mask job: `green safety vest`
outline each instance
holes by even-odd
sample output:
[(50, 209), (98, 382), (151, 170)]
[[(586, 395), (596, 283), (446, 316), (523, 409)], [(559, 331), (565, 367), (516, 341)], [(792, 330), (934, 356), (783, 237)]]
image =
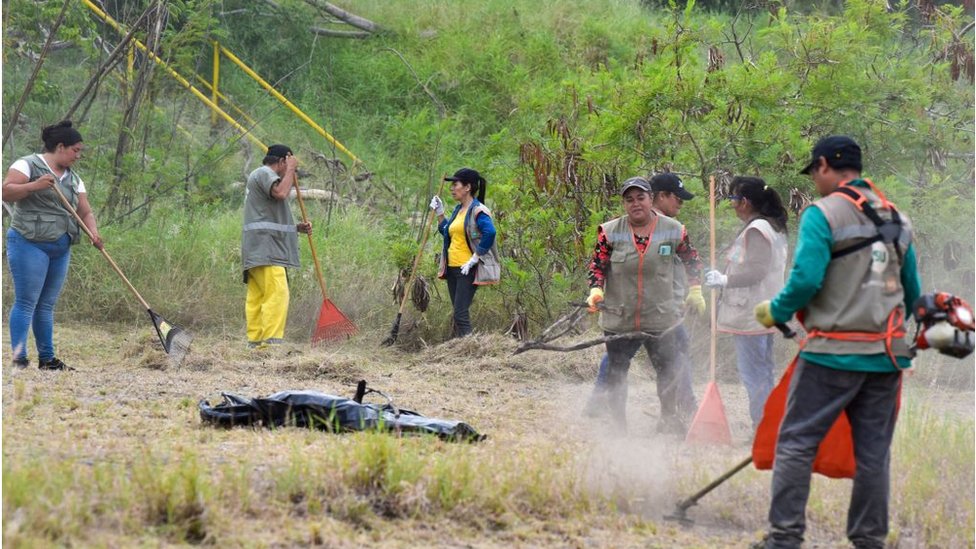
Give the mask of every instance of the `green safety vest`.
[[(26, 197), (13, 203), (11, 227), (16, 230), (27, 240), (39, 242), (51, 242), (57, 240), (67, 233), (72, 244), (78, 243), (80, 236), (80, 229), (75, 219), (65, 208), (54, 189), (44, 189), (31, 193)], [(77, 209), (79, 198), (79, 179), (75, 173), (68, 168), (64, 177), (58, 180), (59, 187), (73, 208)], [(50, 174), (57, 180), (57, 175), (52, 172), (38, 154), (33, 154), (22, 158), (30, 167), (29, 181), (34, 181), (43, 175)]]

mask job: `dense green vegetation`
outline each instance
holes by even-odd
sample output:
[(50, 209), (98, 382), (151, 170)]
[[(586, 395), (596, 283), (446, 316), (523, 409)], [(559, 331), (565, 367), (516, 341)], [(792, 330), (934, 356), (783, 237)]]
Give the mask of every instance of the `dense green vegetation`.
[[(720, 2), (703, 5), (611, 0), (576, 2), (501, 0), (456, 3), (360, 1), (343, 6), (385, 29), (363, 41), (314, 35), (308, 28), (327, 25), (312, 1), (281, 0), (274, 2), (185, 0), (168, 2), (159, 29), (160, 55), (191, 80), (194, 72), (210, 80), (213, 38), (228, 47), (364, 161), (356, 166), (224, 59), (219, 88), (257, 123), (253, 133), (264, 142), (287, 142), (301, 152), (305, 185), (341, 193), (340, 202), (311, 205), (332, 298), (366, 327), (383, 328), (394, 310), (386, 290), (411, 258), (426, 202), (441, 174), (469, 164), (489, 177), (488, 202), (496, 213), (506, 265), (502, 286), (480, 293), (474, 313), (482, 330), (502, 330), (522, 311), (535, 331), (582, 294), (594, 226), (618, 210), (615, 188), (627, 176), (663, 169), (676, 170), (703, 199), (709, 176), (716, 176), (721, 194), (733, 174), (759, 174), (797, 205), (813, 192), (809, 180), (797, 174), (817, 137), (830, 133), (848, 133), (864, 144), (867, 173), (914, 217), (925, 287), (973, 293), (973, 87), (972, 15), (948, 3), (901, 2), (890, 11), (877, 0), (783, 3), (732, 13)], [(194, 328), (240, 332), (243, 292), (237, 264), (241, 194), (239, 185), (261, 154), (225, 122), (211, 128), (207, 107), (139, 55), (129, 71), (124, 60), (107, 73), (95, 96), (75, 113), (89, 148), (78, 169), (86, 180), (110, 251), (149, 301)], [(49, 53), (4, 153), (7, 160), (36, 149), (40, 126), (60, 119), (122, 36), (74, 4), (57, 36), (69, 46)], [(11, 0), (4, 14), (4, 122), (11, 114), (62, 1)], [(62, 304), (62, 318), (137, 319), (142, 313), (94, 250), (79, 247)], [(292, 275), (294, 333), (302, 333), (319, 301), (311, 267)], [(707, 200), (695, 199), (680, 214), (707, 258)], [(446, 295), (436, 287), (423, 337), (437, 340), (445, 334)], [(123, 22), (135, 22), (147, 2), (108, 2), (106, 9)], [(719, 246), (739, 223), (719, 205)], [(424, 261), (423, 273), (433, 275), (434, 261)]]

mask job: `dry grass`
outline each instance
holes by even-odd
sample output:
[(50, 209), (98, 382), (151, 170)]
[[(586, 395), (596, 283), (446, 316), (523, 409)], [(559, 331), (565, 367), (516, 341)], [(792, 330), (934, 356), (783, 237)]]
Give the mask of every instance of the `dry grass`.
[[(721, 390), (738, 443), (732, 448), (686, 447), (678, 440), (653, 434), (658, 410), (649, 368), (634, 368), (630, 410), (632, 436), (626, 439), (606, 437), (598, 424), (578, 418), (601, 352), (596, 349), (567, 354), (534, 351), (511, 357), (515, 342), (499, 336), (482, 336), (408, 352), (378, 346), (385, 333), (368, 333), (336, 347), (315, 349), (293, 342), (264, 355), (247, 351), (237, 334), (199, 334), (184, 367), (172, 370), (146, 329), (58, 326), (59, 354), (79, 371), (61, 373), (3, 370), (3, 541), (13, 547), (61, 545), (106, 546), (210, 544), (253, 546), (386, 546), (740, 547), (762, 534), (770, 474), (746, 469), (690, 511), (697, 523), (691, 530), (660, 519), (675, 504), (747, 455), (745, 395), (739, 386), (725, 383)], [(902, 547), (973, 545), (973, 445), (972, 392), (939, 391), (909, 385), (893, 461), (892, 540)], [(218, 430), (201, 425), (196, 407), (200, 399), (218, 400), (221, 390), (254, 397), (285, 389), (313, 389), (350, 396), (360, 378), (391, 395), (397, 404), (433, 416), (466, 421), (491, 438), (476, 446), (374, 434), (337, 435), (301, 430)], [(842, 546), (849, 483), (816, 479), (810, 507), (810, 540), (818, 547)], [(924, 401), (939, 398), (938, 408)]]

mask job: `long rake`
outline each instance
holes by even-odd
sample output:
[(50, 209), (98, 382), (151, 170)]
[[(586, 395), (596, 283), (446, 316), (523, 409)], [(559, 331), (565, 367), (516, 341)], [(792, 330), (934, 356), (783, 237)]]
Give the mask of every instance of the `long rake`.
[[(410, 274), (404, 287), (404, 294), (390, 332), (387, 338), (382, 341), (380, 345), (387, 346), (393, 345), (397, 339), (403, 314), (413, 288), (413, 284), (418, 268), (419, 262), (424, 252), (429, 235), (431, 226), (435, 220), (435, 213), (432, 209), (425, 218), (425, 224), (417, 253), (415, 256)], [(438, 190), (438, 197), (443, 191), (444, 184), (442, 176), (442, 181)]]
[[(147, 302), (131, 283), (103, 246), (99, 250), (132, 293), (147, 311), (153, 324), (160, 341), (172, 365), (176, 367), (181, 365), (189, 351), (193, 336), (181, 327), (168, 322), (161, 316), (153, 311)], [(53, 188), (62, 202), (67, 211), (71, 213), (81, 228), (94, 243), (94, 236), (59, 188), (56, 183)]]
[[(312, 234), (307, 234), (310, 249), (317, 277), (323, 296), (323, 301), (316, 326), (311, 337), (311, 344), (315, 345), (323, 341), (331, 341), (347, 338), (355, 334), (358, 330), (354, 323), (349, 319), (328, 299), (325, 282), (317, 255)], [(301, 211), (303, 222), (308, 223), (308, 217), (296, 175), (294, 185), (297, 201)]]

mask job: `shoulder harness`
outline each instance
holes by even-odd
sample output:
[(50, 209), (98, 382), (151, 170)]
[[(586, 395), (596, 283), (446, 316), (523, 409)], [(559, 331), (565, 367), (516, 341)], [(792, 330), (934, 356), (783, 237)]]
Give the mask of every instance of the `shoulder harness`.
[(833, 193), (839, 193), (849, 200), (870, 219), (877, 229), (877, 235), (845, 248), (831, 253), (831, 260), (848, 255), (880, 241), (894, 246), (900, 263), (903, 259), (903, 252), (899, 244), (899, 240), (903, 226), (899, 212), (892, 204), (882, 197), (886, 206), (892, 213), (891, 220), (887, 221), (881, 218), (868, 201), (866, 196), (847, 185), (836, 188)]

